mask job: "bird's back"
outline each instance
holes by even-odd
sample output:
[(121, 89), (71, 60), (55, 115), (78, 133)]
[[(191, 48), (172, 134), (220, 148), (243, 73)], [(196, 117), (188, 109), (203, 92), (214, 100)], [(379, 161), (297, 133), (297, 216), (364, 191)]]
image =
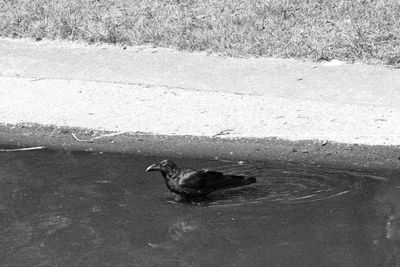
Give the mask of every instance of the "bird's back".
[(196, 171), (188, 169), (183, 169), (178, 175), (176, 181), (180, 191), (186, 194), (201, 195), (205, 195), (219, 189), (223, 189), (241, 186), (247, 185), (256, 182), (256, 178), (252, 177), (247, 178), (239, 175), (225, 175), (221, 172), (206, 170), (200, 170)]

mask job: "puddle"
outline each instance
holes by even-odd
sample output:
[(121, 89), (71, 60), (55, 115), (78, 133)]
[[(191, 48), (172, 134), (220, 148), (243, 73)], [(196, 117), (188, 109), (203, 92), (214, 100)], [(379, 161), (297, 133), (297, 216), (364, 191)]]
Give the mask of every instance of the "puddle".
[(3, 266), (221, 266), (392, 266), (400, 264), (400, 183), (393, 179), (361, 173), (291, 164), (255, 162), (238, 164), (214, 161), (177, 159), (177, 165), (192, 168), (208, 168), (234, 174), (255, 176), (258, 182), (249, 186), (217, 192), (201, 203), (175, 201), (175, 195), (168, 192), (160, 173), (144, 173), (147, 166), (162, 159), (154, 157), (139, 157), (123, 154), (104, 154), (39, 150), (33, 151), (0, 152), (0, 260)]

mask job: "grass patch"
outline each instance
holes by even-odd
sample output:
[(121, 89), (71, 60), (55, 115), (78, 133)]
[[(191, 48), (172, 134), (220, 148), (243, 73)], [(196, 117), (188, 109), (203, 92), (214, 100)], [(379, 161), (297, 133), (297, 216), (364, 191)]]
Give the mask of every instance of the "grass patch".
[(396, 0), (230, 0), (135, 0), (128, 1), (120, 0), (0, 0), (0, 35), (14, 38), (29, 37), (39, 40), (43, 38), (56, 39), (83, 40), (92, 43), (100, 42), (117, 44), (136, 45), (150, 44), (156, 46), (163, 46), (192, 51), (203, 51), (216, 52), (232, 56), (267, 56), (287, 58), (305, 58), (313, 60), (334, 58), (351, 62), (357, 61), (384, 64), (400, 67), (400, 2)]

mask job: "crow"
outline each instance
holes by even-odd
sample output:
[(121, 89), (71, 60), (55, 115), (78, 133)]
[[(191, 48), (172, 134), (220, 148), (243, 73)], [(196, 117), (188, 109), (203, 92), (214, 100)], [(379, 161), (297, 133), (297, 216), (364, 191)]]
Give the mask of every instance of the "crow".
[(202, 198), (214, 191), (247, 185), (257, 182), (256, 181), (255, 177), (246, 177), (239, 175), (227, 175), (221, 172), (202, 169), (204, 170), (179, 169), (173, 161), (167, 159), (157, 163), (153, 164), (146, 169), (146, 172), (155, 171), (160, 171), (165, 180), (167, 188), (171, 191), (179, 195), (189, 199), (198, 198)]

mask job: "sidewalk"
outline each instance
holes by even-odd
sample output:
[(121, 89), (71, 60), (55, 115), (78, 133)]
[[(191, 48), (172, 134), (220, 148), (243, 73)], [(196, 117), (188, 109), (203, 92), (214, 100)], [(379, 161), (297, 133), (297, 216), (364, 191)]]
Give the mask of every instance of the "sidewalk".
[(183, 135), (222, 138), (276, 138), (289, 141), (316, 140), (348, 144), (395, 146), (400, 145), (400, 71), (379, 66), (349, 65), (334, 62), (318, 63), (276, 59), (250, 59), (226, 58), (200, 53), (179, 52), (162, 48), (95, 46), (57, 42), (36, 42), (20, 40), (0, 39), (0, 124), (34, 123), (59, 126), (80, 127), (114, 132), (147, 133), (158, 135)]

